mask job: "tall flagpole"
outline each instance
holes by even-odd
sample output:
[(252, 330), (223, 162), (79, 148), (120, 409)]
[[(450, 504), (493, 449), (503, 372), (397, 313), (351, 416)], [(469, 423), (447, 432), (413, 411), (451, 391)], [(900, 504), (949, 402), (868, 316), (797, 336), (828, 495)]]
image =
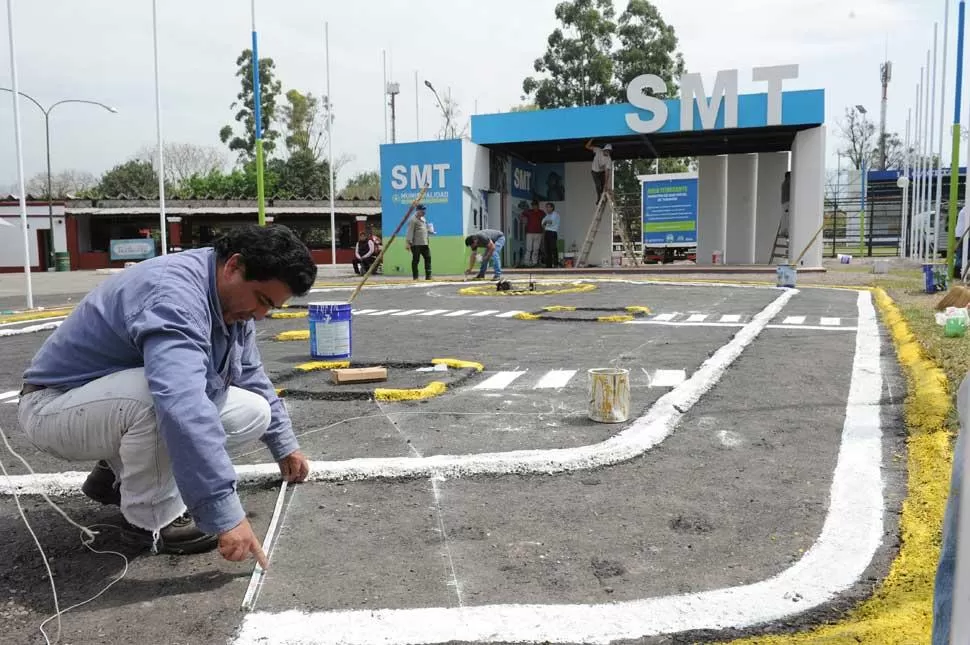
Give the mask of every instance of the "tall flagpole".
[(907, 114), (904, 153), (904, 165), (903, 176), (905, 179), (903, 190), (903, 203), (901, 211), (902, 214), (900, 228), (900, 244), (899, 255), (902, 259), (908, 257), (908, 235), (909, 197), (912, 183), (911, 178), (911, 156), (910, 152), (911, 138), (911, 129), (912, 109), (910, 108)]
[(165, 175), (160, 90), (158, 45), (157, 12), (157, 0), (152, 0), (153, 41), (156, 123), (158, 159), (157, 169), (159, 192), (159, 207), (161, 254), (167, 254), (167, 227), (165, 185)]
[(952, 130), (952, 144), (950, 170), (950, 191), (948, 213), (948, 229), (947, 252), (948, 275), (952, 277), (955, 264), (956, 242), (955, 236), (958, 213), (957, 205), (958, 199), (961, 135), (961, 114), (964, 46), (965, 0), (960, 0), (959, 6), (956, 66), (957, 64), (954, 115)]
[(253, 82), (255, 141), (257, 185), (258, 219), (259, 226), (265, 226), (264, 159), (262, 132), (261, 93), (259, 67), (258, 42), (256, 27), (255, 0), (251, 0), (252, 38), (252, 64)]
[(326, 71), (327, 115), (327, 123), (329, 158), (329, 174), (330, 186), (329, 190), (330, 208), (331, 243), (331, 264), (336, 266), (336, 241), (335, 218), (335, 174), (334, 169), (332, 125), (333, 121), (333, 105), (330, 86), (329, 28), (325, 21), (325, 41)]
[(27, 213), (20, 113), (19, 108), (19, 85), (16, 61), (16, 51), (14, 33), (12, 4), (13, 0), (7, 0), (7, 11), (12, 87), (15, 139), (18, 173), (19, 202), (23, 237), (24, 261), (24, 267), (26, 286), (27, 309), (34, 308), (33, 299), (30, 256), (30, 246)]
[(950, 14), (949, 10), (950, 0), (943, 0), (945, 5), (945, 13), (943, 39), (940, 97), (939, 127), (937, 149), (936, 176), (936, 221), (934, 233), (934, 258), (939, 251), (941, 238), (940, 229), (944, 221), (942, 213), (943, 171), (943, 164), (942, 160), (944, 140), (945, 103), (947, 82), (948, 35)]

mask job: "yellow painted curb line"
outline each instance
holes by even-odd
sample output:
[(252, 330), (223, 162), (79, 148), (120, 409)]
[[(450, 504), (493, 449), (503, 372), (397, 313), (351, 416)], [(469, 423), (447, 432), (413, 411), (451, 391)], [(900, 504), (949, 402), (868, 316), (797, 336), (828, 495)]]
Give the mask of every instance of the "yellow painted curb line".
[(543, 308), (543, 311), (550, 312), (567, 312), (576, 311), (576, 307), (572, 306), (548, 306)]
[(731, 641), (735, 645), (790, 645), (806, 643), (833, 645), (866, 643), (876, 645), (895, 643), (929, 643), (932, 621), (933, 586), (940, 549), (942, 523), (949, 485), (953, 455), (947, 420), (952, 405), (945, 373), (932, 361), (927, 359), (897, 306), (882, 288), (871, 288), (886, 326), (889, 330), (909, 386), (905, 404), (905, 420), (907, 428), (907, 496), (903, 503), (900, 522), (901, 547), (887, 575), (871, 597), (852, 610), (844, 621), (803, 633), (790, 635), (766, 635)]
[(439, 396), (447, 391), (447, 386), (443, 383), (438, 381), (434, 381), (422, 388), (414, 389), (391, 389), (379, 388), (374, 390), (374, 396), (377, 401), (405, 401), (422, 400)]
[(541, 319), (540, 315), (533, 314), (525, 312), (521, 312), (512, 317), (521, 320), (525, 320), (532, 321)]
[(40, 311), (34, 311), (8, 315), (0, 317), (0, 323), (9, 323), (48, 319), (51, 318), (66, 316), (70, 314), (73, 308), (63, 308), (61, 309), (55, 309)]
[(274, 312), (267, 315), (266, 317), (272, 319), (293, 319), (304, 318), (308, 317), (308, 311), (297, 311), (295, 312)]
[(647, 307), (643, 306), (629, 306), (624, 309), (631, 313), (640, 313), (645, 315), (650, 314), (651, 310)]
[(296, 365), (295, 369), (300, 370), (305, 372), (316, 371), (331, 369), (342, 369), (350, 367), (350, 361), (312, 361)]
[(448, 358), (436, 358), (431, 361), (433, 365), (443, 364), (456, 369), (462, 369), (467, 368), (474, 369), (479, 372), (484, 371), (484, 365), (478, 362), (466, 361), (460, 359)]
[(580, 284), (568, 283), (536, 283), (540, 285), (545, 284), (571, 284), (571, 286), (555, 289), (545, 289), (534, 291), (498, 291), (493, 284), (476, 285), (462, 288), (458, 290), (458, 295), (475, 296), (543, 296), (585, 293), (594, 291), (598, 288), (596, 284), (592, 283), (584, 283)]
[(282, 332), (273, 337), (275, 341), (305, 341), (309, 340), (310, 336), (309, 330), (292, 330), (288, 331)]
[(597, 317), (596, 321), (603, 323), (619, 323), (628, 322), (634, 320), (634, 316), (622, 315), (614, 315), (610, 316), (605, 316)]

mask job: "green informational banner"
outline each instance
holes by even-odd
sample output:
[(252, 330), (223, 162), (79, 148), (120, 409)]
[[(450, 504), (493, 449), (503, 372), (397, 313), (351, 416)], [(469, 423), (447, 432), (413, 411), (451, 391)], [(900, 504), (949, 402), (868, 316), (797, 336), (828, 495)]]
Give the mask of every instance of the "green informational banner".
[(697, 244), (697, 219), (698, 185), (696, 175), (684, 174), (643, 177), (642, 197), (643, 244), (649, 247), (691, 247)]

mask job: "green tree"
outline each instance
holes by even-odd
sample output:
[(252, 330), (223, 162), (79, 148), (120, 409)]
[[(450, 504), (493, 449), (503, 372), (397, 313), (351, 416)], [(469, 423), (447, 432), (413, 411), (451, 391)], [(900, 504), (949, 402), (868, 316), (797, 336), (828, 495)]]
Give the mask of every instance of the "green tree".
[[(246, 48), (236, 60), (237, 68), (236, 76), (240, 78), (241, 90), (237, 95), (237, 99), (229, 107), (236, 110), (235, 121), (243, 125), (242, 134), (234, 134), (232, 125), (226, 125), (219, 132), (221, 142), (227, 144), (230, 150), (238, 153), (239, 161), (243, 163), (255, 158), (255, 105), (252, 72), (252, 51)], [(277, 98), (282, 88), (282, 84), (275, 76), (275, 62), (269, 58), (260, 58), (259, 63), (259, 76), (261, 88), (261, 119), (263, 146), (267, 155), (271, 154), (275, 149), (280, 133), (272, 127), (276, 116)]]
[(363, 200), (374, 199), (380, 199), (380, 174), (376, 171), (365, 171), (359, 173), (350, 179), (342, 192), (344, 199), (359, 199)]
[(614, 72), (613, 39), (617, 26), (614, 21), (615, 13), (612, 0), (566, 0), (555, 6), (555, 15), (561, 24), (549, 35), (546, 53), (534, 62), (534, 70), (542, 76), (525, 78), (522, 89), (529, 100), (542, 109), (609, 103), (618, 93)]
[(617, 25), (618, 48), (613, 55), (615, 80), (619, 93), (617, 97), (620, 102), (626, 102), (626, 88), (633, 79), (644, 73), (654, 73), (664, 80), (672, 95), (676, 95), (675, 85), (686, 70), (682, 54), (677, 51), (678, 41), (674, 28), (666, 23), (655, 6), (647, 0), (630, 0)]
[(274, 159), (269, 162), (268, 169), (278, 178), (274, 195), (281, 198), (320, 198), (330, 195), (329, 188), (329, 166), (326, 161), (322, 162), (317, 161), (309, 151), (299, 150), (290, 155), (286, 160)]
[(311, 93), (303, 94), (292, 88), (285, 94), (287, 102), (281, 108), (284, 126), (286, 132), (285, 143), (289, 153), (304, 152), (310, 153), (318, 161), (327, 142), (326, 135), (326, 127), (329, 104), (325, 96), (322, 100)]
[(114, 167), (103, 175), (96, 189), (97, 194), (106, 197), (126, 196), (131, 197), (158, 198), (158, 177), (150, 162), (132, 160)]

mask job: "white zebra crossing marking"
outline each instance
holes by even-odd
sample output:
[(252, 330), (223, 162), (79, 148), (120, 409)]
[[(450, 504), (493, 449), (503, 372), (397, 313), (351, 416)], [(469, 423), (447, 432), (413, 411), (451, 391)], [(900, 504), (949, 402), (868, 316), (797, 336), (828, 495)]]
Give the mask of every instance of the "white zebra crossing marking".
[(485, 310), (472, 314), (472, 317), (481, 317), (488, 316), (494, 314), (499, 313), (499, 310)]
[(665, 313), (663, 314), (659, 314), (654, 317), (654, 320), (658, 321), (667, 322), (673, 321), (677, 314), (673, 313)]
[(706, 320), (708, 316), (707, 314), (693, 314), (688, 317), (687, 322), (702, 322)]
[(665, 370), (657, 369), (652, 375), (648, 374), (650, 378), (649, 388), (661, 388), (659, 387), (670, 388), (675, 387), (686, 381), (686, 370)]
[(413, 309), (411, 310), (401, 311), (397, 313), (391, 314), (394, 316), (408, 316), (416, 314), (426, 310), (420, 309)]
[(806, 320), (806, 316), (789, 316), (785, 318), (782, 324), (789, 325), (803, 325)]
[(719, 322), (730, 323), (738, 323), (741, 319), (741, 315), (722, 315)]
[(446, 313), (451, 310), (445, 310), (437, 309), (418, 314), (421, 316), (432, 316), (439, 315), (445, 313)]
[(525, 312), (517, 310), (505, 312), (496, 316), (498, 318), (511, 318), (517, 315)]
[(820, 322), (821, 326), (837, 326), (841, 325), (841, 318), (837, 317), (821, 317)]
[(532, 389), (542, 389), (561, 388), (565, 387), (577, 372), (577, 370), (551, 370), (545, 374)]
[(445, 317), (452, 317), (463, 316), (467, 314), (472, 312), (474, 310), (459, 310), (445, 315)]
[(382, 316), (394, 313), (402, 310), (398, 309), (392, 309), (388, 310), (380, 310), (368, 315), (375, 316)]
[(11, 390), (11, 391), (0, 393), (0, 401), (10, 398), (15, 397), (19, 395), (19, 390)]
[(505, 388), (521, 376), (527, 372), (524, 371), (505, 371), (497, 373), (475, 386), (474, 389), (496, 390)]
[(363, 309), (365, 310), (352, 311), (353, 316), (354, 315), (362, 315), (371, 314), (380, 310), (375, 309)]

